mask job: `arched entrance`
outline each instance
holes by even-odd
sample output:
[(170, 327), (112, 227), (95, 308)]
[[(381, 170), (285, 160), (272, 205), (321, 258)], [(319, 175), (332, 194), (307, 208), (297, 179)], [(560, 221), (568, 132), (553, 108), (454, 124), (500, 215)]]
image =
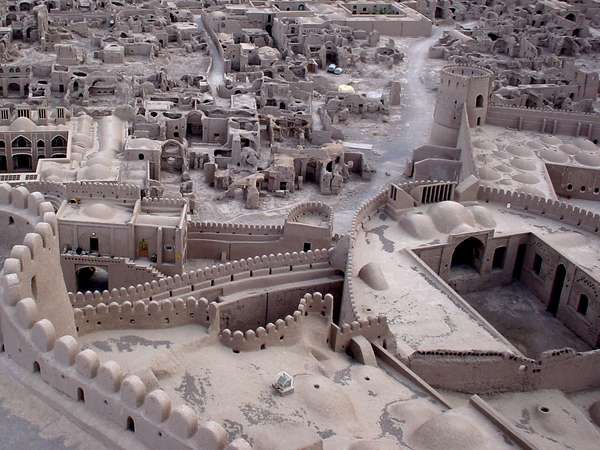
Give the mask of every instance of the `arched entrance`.
[(452, 256), (451, 265), (451, 271), (456, 270), (472, 269), (478, 272), (480, 271), (482, 258), (484, 253), (484, 245), (480, 240), (474, 237), (469, 237), (457, 245)]
[(28, 172), (32, 171), (32, 156), (25, 154), (18, 154), (13, 156), (13, 170), (15, 171)]
[(549, 302), (547, 307), (547, 311), (556, 317), (557, 312), (558, 312), (560, 300), (566, 275), (566, 268), (560, 263), (556, 270)]
[(200, 112), (193, 111), (188, 114), (187, 118), (186, 131), (186, 136), (189, 140), (193, 137), (197, 137), (201, 140), (203, 136), (202, 121), (202, 113)]
[(94, 266), (87, 266), (77, 269), (76, 274), (77, 290), (83, 292), (90, 291), (92, 292), (97, 290), (101, 292), (108, 289), (109, 285), (108, 280), (109, 282), (108, 272), (105, 268)]

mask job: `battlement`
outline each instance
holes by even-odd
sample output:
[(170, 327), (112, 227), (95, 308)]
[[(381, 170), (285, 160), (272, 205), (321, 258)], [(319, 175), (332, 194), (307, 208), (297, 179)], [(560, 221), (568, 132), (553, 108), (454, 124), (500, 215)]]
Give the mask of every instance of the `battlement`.
[(233, 349), (234, 354), (243, 351), (255, 351), (262, 350), (275, 345), (285, 345), (297, 342), (301, 335), (303, 318), (313, 314), (323, 317), (329, 322), (332, 318), (333, 306), (333, 297), (330, 293), (323, 296), (319, 291), (312, 294), (308, 293), (300, 300), (298, 307), (291, 315), (287, 315), (284, 319), (279, 319), (273, 323), (268, 323), (263, 327), (245, 331), (225, 329), (220, 333), (219, 337), (222, 344)]
[(183, 198), (162, 198), (146, 197), (141, 199), (141, 204), (142, 208), (146, 209), (155, 208), (168, 208), (179, 209), (186, 205), (187, 201)]
[(548, 115), (549, 118), (562, 116), (567, 117), (587, 117), (589, 121), (591, 119), (596, 120), (600, 120), (600, 114), (593, 112), (576, 111), (558, 110), (552, 110), (546, 109), (542, 107), (532, 107), (512, 105), (505, 104), (499, 103), (494, 103), (493, 101), (489, 104), (490, 108), (501, 109), (516, 111), (522, 110), (523, 111), (537, 111)]
[(304, 316), (313, 315), (319, 315), (326, 318), (331, 322), (333, 317), (333, 303), (334, 297), (330, 294), (326, 294), (324, 297), (319, 291), (312, 294), (308, 293), (304, 295), (300, 302), (298, 309)]
[(256, 235), (279, 235), (283, 234), (283, 225), (257, 225), (230, 223), (208, 222), (202, 222), (188, 221), (188, 232), (199, 232), (225, 234)]
[(136, 185), (112, 182), (105, 182), (83, 181), (60, 183), (62, 182), (38, 181), (19, 183), (32, 191), (40, 192), (59, 205), (64, 200), (68, 200), (76, 198), (86, 198), (119, 200), (128, 203), (132, 204), (141, 197), (140, 188)]
[(488, 69), (481, 66), (456, 64), (443, 67), (440, 73), (441, 78), (469, 79), (481, 79), (493, 77), (494, 75), (492, 71)]
[(327, 224), (328, 229), (333, 230), (333, 211), (330, 206), (322, 202), (306, 202), (294, 207), (289, 211), (286, 223), (295, 222), (305, 223), (304, 217), (314, 215), (320, 215)]
[(185, 300), (180, 298), (146, 302), (139, 300), (134, 303), (127, 301), (120, 304), (115, 302), (108, 304), (100, 303), (95, 306), (88, 305), (83, 308), (74, 308), (74, 315), (78, 333), (81, 335), (96, 331), (112, 329), (151, 329), (175, 327), (193, 323), (202, 325), (208, 328), (214, 321), (216, 313), (216, 303), (210, 303), (204, 298), (197, 299), (189, 295)]
[(82, 293), (69, 294), (73, 307), (82, 308), (89, 304), (95, 305), (100, 302), (107, 303), (121, 303), (128, 301), (133, 303), (137, 300), (152, 301), (185, 294), (192, 291), (192, 286), (199, 285), (203, 286), (207, 285), (211, 286), (233, 281), (234, 275), (244, 272), (250, 272), (261, 269), (269, 269), (286, 266), (298, 266), (329, 262), (329, 249), (317, 250), (312, 251), (265, 255), (258, 257), (243, 259), (208, 267), (202, 270), (186, 272), (181, 275), (170, 276), (135, 286), (124, 287), (100, 293), (99, 291)]
[(342, 305), (341, 319), (348, 321), (358, 318), (359, 314), (355, 304), (353, 290), (352, 286), (353, 282), (353, 257), (354, 245), (357, 233), (358, 227), (362, 227), (363, 222), (371, 217), (377, 211), (386, 206), (389, 194), (390, 186), (386, 186), (385, 188), (372, 198), (364, 202), (357, 210), (353, 218), (349, 234), (350, 244), (346, 260), (345, 278)]
[(264, 327), (259, 327), (255, 330), (248, 330), (244, 332), (237, 330), (233, 332), (229, 329), (223, 330), (219, 336), (221, 343), (226, 346), (232, 348), (233, 352), (264, 350), (269, 346), (293, 343), (297, 342), (301, 334), (302, 314), (300, 311), (295, 311), (293, 315), (288, 315), (283, 319), (279, 319), (274, 323), (269, 323)]
[(485, 202), (500, 203), (511, 209), (515, 209), (550, 218), (567, 223), (593, 233), (598, 233), (600, 230), (600, 215), (596, 214), (592, 212), (563, 202), (525, 194), (508, 191), (502, 189), (480, 186), (478, 193), (478, 200)]
[(373, 317), (370, 316), (365, 319), (356, 320), (349, 323), (343, 323), (340, 328), (335, 324), (331, 322), (330, 329), (330, 335), (329, 342), (332, 349), (337, 352), (344, 351), (348, 348), (349, 343), (352, 338), (356, 336), (364, 336), (368, 341), (377, 343), (381, 345), (392, 353), (395, 353), (395, 340), (391, 332), (387, 323), (387, 318), (383, 316)]

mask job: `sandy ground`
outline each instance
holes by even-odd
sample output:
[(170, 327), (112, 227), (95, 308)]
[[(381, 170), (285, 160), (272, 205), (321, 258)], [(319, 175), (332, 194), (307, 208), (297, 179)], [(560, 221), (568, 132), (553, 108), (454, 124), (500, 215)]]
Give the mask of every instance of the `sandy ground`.
[(593, 349), (584, 342), (555, 317), (545, 311), (544, 306), (537, 297), (518, 281), (510, 285), (482, 290), (462, 295), (466, 300), (490, 323), (525, 355), (535, 359), (539, 357), (541, 353), (549, 349), (569, 347), (579, 351), (587, 351)]

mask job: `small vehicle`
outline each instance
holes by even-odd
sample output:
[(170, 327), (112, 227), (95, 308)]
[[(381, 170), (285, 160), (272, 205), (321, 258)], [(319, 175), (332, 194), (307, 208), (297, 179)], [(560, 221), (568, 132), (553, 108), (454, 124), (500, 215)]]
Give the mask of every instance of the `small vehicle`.
[(336, 75), (341, 75), (343, 73), (343, 69), (340, 67), (336, 67), (333, 73)]
[(337, 68), (338, 67), (334, 64), (329, 64), (329, 66), (327, 68), (327, 72), (332, 73), (334, 73)]

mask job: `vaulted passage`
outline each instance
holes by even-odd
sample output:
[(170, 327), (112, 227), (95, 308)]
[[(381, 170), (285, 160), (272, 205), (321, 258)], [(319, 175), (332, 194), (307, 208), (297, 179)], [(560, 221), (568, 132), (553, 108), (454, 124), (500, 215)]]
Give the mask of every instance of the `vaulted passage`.
[(452, 257), (451, 270), (470, 269), (477, 271), (479, 271), (481, 264), (481, 259), (484, 252), (484, 248), (482, 242), (476, 238), (470, 237), (460, 243), (455, 249)]
[(551, 294), (547, 308), (547, 311), (556, 317), (558, 311), (562, 292), (566, 274), (566, 270), (564, 265), (560, 264), (557, 268), (555, 274)]

